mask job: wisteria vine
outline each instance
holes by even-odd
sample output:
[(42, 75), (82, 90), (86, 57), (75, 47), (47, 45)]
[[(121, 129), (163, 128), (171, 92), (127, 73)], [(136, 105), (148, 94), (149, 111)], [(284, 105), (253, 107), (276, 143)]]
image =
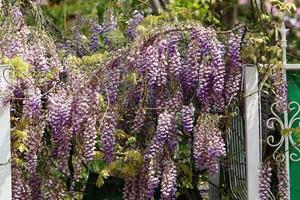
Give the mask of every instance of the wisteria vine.
[[(86, 170), (92, 172), (91, 163), (101, 160), (105, 167), (99, 175), (103, 180), (116, 171), (125, 179), (123, 196), (124, 200), (151, 199), (160, 189), (160, 199), (169, 200), (175, 199), (180, 177), (176, 157), (180, 156), (178, 152), (181, 144), (188, 144), (188, 157), (183, 164), (191, 166), (198, 173), (207, 172), (214, 175), (218, 169), (218, 163), (226, 154), (223, 130), (220, 125), (230, 103), (238, 99), (240, 93), (243, 65), (241, 54), (243, 30), (234, 30), (228, 35), (220, 39), (218, 32), (212, 28), (206, 28), (197, 23), (184, 25), (180, 28), (176, 25), (169, 24), (145, 36), (139, 27), (143, 26), (144, 14), (135, 10), (127, 23), (125, 35), (127, 47), (121, 47), (113, 34), (119, 30), (118, 18), (112, 10), (105, 11), (104, 22), (99, 25), (97, 21), (89, 20), (90, 35), (87, 44), (80, 44), (82, 38), (79, 32), (75, 33), (76, 45), (70, 40), (54, 43), (47, 33), (26, 25), (19, 7), (11, 7), (9, 15), (2, 25), (10, 32), (0, 42), (1, 62), (12, 66), (13, 79), (8, 88), (5, 102), (12, 102), (12, 114), (17, 120), (13, 122), (14, 133), (13, 144), (17, 147), (13, 152), (13, 199), (60, 199), (64, 196), (74, 196), (75, 183), (86, 178)], [(268, 187), (270, 170), (264, 166), (261, 172), (261, 179)], [(267, 188), (261, 188), (261, 198), (265, 198)], [(127, 165), (129, 169), (123, 171), (119, 169)], [(284, 192), (284, 184), (279, 188)]]

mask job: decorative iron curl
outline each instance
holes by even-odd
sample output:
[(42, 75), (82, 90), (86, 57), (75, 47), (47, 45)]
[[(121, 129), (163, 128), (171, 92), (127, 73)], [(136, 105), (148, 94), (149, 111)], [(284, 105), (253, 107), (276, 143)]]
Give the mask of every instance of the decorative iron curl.
[[(273, 156), (274, 160), (279, 161), (284, 161), (286, 158), (285, 154), (283, 154), (279, 153), (279, 151), (285, 142), (284, 142), (287, 137), (289, 145), (293, 147), (297, 152), (290, 153), (289, 158), (293, 161), (297, 162), (300, 161), (300, 144), (299, 144), (293, 140), (295, 139), (292, 137), (292, 131), (289, 130), (288, 134), (286, 135), (281, 135), (280, 141), (276, 143), (273, 135), (268, 136), (266, 140), (267, 144), (272, 147), (276, 147), (276, 148), (273, 153)], [(278, 103), (273, 103), (271, 106), (271, 112), (273, 116), (267, 120), (266, 124), (269, 129), (275, 129), (275, 123), (279, 123), (281, 131), (282, 130), (287, 129), (291, 129), (294, 124), (294, 123), (298, 122), (298, 127), (300, 127), (300, 117), (297, 117), (300, 112), (300, 105), (297, 101), (293, 101), (288, 104), (289, 108), (288, 112), (291, 113), (293, 110), (294, 112), (287, 124), (285, 124), (281, 117), (279, 115), (275, 110), (276, 104)]]

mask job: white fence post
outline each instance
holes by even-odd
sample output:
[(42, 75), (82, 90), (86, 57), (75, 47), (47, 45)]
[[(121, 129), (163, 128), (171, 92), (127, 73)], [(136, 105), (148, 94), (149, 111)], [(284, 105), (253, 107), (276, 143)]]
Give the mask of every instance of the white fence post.
[(247, 194), (248, 200), (257, 200), (259, 196), (259, 177), (260, 155), (260, 124), (259, 103), (258, 80), (258, 76), (257, 67), (253, 66), (247, 66), (245, 70), (245, 96), (246, 94), (245, 103), (245, 111), (246, 143), (247, 165)]
[[(284, 69), (287, 64), (286, 50), (287, 46), (287, 38), (286, 38), (288, 30), (285, 26), (285, 25), (283, 20), (282, 26), (280, 31), (281, 33), (281, 39), (282, 55), (282, 59), (284, 67)], [(285, 148), (284, 146), (285, 152), (285, 165), (287, 173), (288, 185), (288, 199), (290, 199), (290, 165), (289, 144), (289, 137), (285, 137)], [(292, 128), (290, 127), (289, 126), (289, 120), (288, 111), (285, 111), (284, 114), (284, 126), (287, 128)], [(284, 80), (287, 81), (286, 70), (284, 72)], [(286, 95), (288, 95), (287, 93)]]
[[(11, 200), (12, 198), (11, 185), (11, 164), (10, 159), (11, 155), (10, 150), (10, 105), (8, 105), (4, 106), (0, 105), (0, 200)], [(0, 92), (2, 91), (4, 87), (8, 84), (6, 80), (8, 80), (9, 76), (8, 70), (4, 70), (8, 68), (6, 66), (0, 65)]]

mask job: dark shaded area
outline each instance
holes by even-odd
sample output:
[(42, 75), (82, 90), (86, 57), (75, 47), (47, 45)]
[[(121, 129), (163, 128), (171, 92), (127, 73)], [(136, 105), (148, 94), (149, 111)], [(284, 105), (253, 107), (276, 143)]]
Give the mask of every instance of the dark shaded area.
[(122, 200), (122, 193), (124, 185), (124, 180), (120, 178), (115, 177), (111, 177), (106, 180), (104, 185), (100, 188), (96, 187), (96, 183), (98, 176), (99, 175), (95, 173), (91, 173), (88, 178), (86, 186), (83, 197), (83, 200)]

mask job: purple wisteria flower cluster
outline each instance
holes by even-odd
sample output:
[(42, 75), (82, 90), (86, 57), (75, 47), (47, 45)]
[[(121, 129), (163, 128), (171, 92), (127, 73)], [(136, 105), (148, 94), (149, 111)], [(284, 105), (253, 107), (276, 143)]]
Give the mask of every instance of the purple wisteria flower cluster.
[(277, 169), (278, 187), (278, 193), (280, 197), (280, 199), (284, 200), (288, 200), (289, 198), (289, 188), (288, 190), (289, 184), (288, 177), (286, 168), (285, 163), (277, 163)]
[(112, 110), (108, 110), (104, 117), (103, 122), (101, 134), (101, 142), (103, 150), (105, 154), (105, 161), (108, 163), (112, 162), (115, 158), (115, 153), (114, 149), (115, 141), (115, 137), (114, 135), (117, 123), (117, 118), (116, 113), (115, 111), (111, 109)]
[(175, 200), (176, 186), (176, 167), (174, 163), (171, 159), (167, 159), (162, 162), (162, 169), (161, 188), (161, 199), (164, 200)]
[(139, 191), (136, 189), (138, 189), (137, 185), (138, 179), (137, 175), (136, 177), (131, 177), (126, 179), (125, 181), (125, 185), (123, 191), (123, 199), (126, 200), (134, 200), (138, 199), (138, 195)]
[(182, 116), (184, 131), (186, 134), (190, 134), (193, 130), (194, 124), (194, 115), (195, 109), (193, 105), (193, 104), (188, 105), (190, 106), (183, 106), (182, 111)]
[(272, 169), (270, 165), (270, 162), (266, 162), (261, 165), (259, 179), (260, 184), (259, 185), (259, 199), (264, 200), (265, 200), (269, 199), (270, 195), (271, 181), (272, 172), (271, 174)]
[[(270, 198), (272, 193), (271, 188), (271, 184), (273, 180), (272, 173), (272, 166), (270, 161), (268, 161), (262, 163), (259, 170), (259, 199), (264, 200), (264, 199), (268, 199)], [(285, 200), (289, 199), (289, 181), (287, 172), (285, 162), (280, 161), (276, 160), (276, 171), (278, 184), (277, 186), (279, 199)]]
[(144, 15), (139, 11), (135, 10), (133, 13), (133, 15), (131, 19), (127, 21), (127, 27), (126, 34), (129, 39), (130, 40), (134, 40), (138, 35), (137, 30), (136, 30), (139, 24), (143, 21), (144, 17)]
[(218, 160), (221, 156), (225, 156), (226, 154), (225, 144), (221, 132), (218, 128), (218, 124), (219, 120), (217, 116), (202, 114), (199, 118), (196, 126), (194, 132), (193, 151), (193, 155), (195, 160), (195, 164), (199, 169), (206, 170), (212, 174), (216, 173), (218, 166)]
[(70, 127), (71, 111), (71, 107), (72, 99), (67, 95), (67, 91), (62, 89), (55, 94), (49, 94), (48, 117), (48, 123), (51, 128), (51, 133), (52, 153), (54, 157), (58, 159), (58, 164), (59, 168), (66, 170), (67, 163), (69, 155), (70, 147), (71, 132)]
[(27, 90), (25, 96), (27, 97), (24, 101), (23, 112), (25, 117), (30, 119), (37, 122), (41, 114), (41, 107), (42, 109), (41, 100), (41, 92), (39, 88), (35, 88), (34, 86), (30, 86)]
[(12, 165), (12, 198), (15, 200), (31, 199), (30, 198), (30, 188), (27, 182), (22, 179), (22, 171), (18, 166), (14, 165)]
[[(112, 35), (119, 30), (119, 21), (113, 10), (105, 11), (104, 21), (101, 25), (94, 21), (90, 21), (89, 49), (81, 48), (71, 52), (81, 51), (80, 57), (93, 52), (108, 58), (95, 62), (93, 55), (81, 58), (66, 54), (60, 54), (47, 35), (36, 31), (27, 26), (19, 9), (15, 7), (9, 13), (14, 26), (9, 26), (15, 34), (8, 34), (6, 39), (0, 41), (1, 61), (17, 59), (15, 80), (11, 84), (10, 99), (13, 103), (13, 112), (19, 120), (12, 125), (27, 137), (17, 141), (26, 147), (24, 151), (20, 148), (14, 151), (13, 155), (22, 161), (13, 165), (13, 184), (20, 187), (13, 187), (13, 195), (15, 199), (61, 199), (66, 194), (71, 194), (77, 186), (75, 182), (83, 178), (83, 169), (92, 170), (91, 161), (103, 155), (104, 164), (111, 167), (118, 164), (125, 151), (134, 149), (142, 156), (141, 163), (134, 177), (125, 177), (124, 199), (152, 199), (160, 189), (160, 200), (175, 200), (178, 180), (176, 157), (180, 157), (180, 144), (189, 142), (187, 155), (193, 156), (197, 170), (206, 170), (213, 175), (217, 171), (218, 160), (226, 154), (224, 141), (219, 126), (219, 114), (225, 113), (227, 104), (237, 97), (240, 88), (242, 68), (240, 53), (242, 38), (240, 34), (231, 34), (227, 47), (219, 38), (215, 30), (197, 25), (183, 30), (166, 26), (164, 32), (141, 38), (137, 30), (145, 17), (139, 12), (134, 10), (132, 18), (127, 23), (126, 33), (128, 45), (132, 49), (119, 49)], [(79, 31), (74, 34), (80, 44), (84, 38)], [(100, 43), (104, 39), (103, 55)], [(69, 183), (62, 185), (60, 178)], [(187, 160), (186, 166), (194, 162)], [(283, 172), (279, 178), (284, 178)], [(280, 189), (285, 190), (283, 184)], [(135, 41), (141, 41), (138, 45)]]
[(275, 88), (275, 96), (276, 108), (279, 112), (283, 112), (287, 110), (288, 108), (287, 89), (287, 84), (285, 80), (284, 79), (284, 69), (278, 68), (274, 71), (273, 79)]
[(142, 128), (143, 127), (146, 115), (146, 111), (142, 108), (139, 108), (136, 112), (133, 121), (132, 129), (133, 133), (137, 133), (138, 134)]
[(91, 21), (90, 24), (90, 49), (93, 53), (94, 52), (98, 50), (100, 45), (99, 42), (99, 37), (102, 31), (103, 31), (103, 27), (96, 22), (95, 21)]
[(157, 155), (158, 154), (162, 153), (163, 148), (172, 129), (171, 130), (172, 124), (172, 115), (166, 111), (162, 113), (161, 113), (158, 118), (158, 123), (156, 132), (151, 144), (150, 145), (147, 150), (145, 157), (146, 158), (148, 159), (155, 158)]
[[(153, 89), (158, 93), (171, 82), (178, 82), (186, 95), (196, 93), (199, 102), (202, 106), (202, 112), (209, 112), (214, 111), (223, 112), (225, 108), (225, 98), (235, 96), (240, 87), (240, 82), (242, 70), (242, 64), (240, 60), (240, 55), (241, 35), (232, 35), (229, 41), (230, 46), (227, 53), (225, 44), (218, 40), (216, 33), (213, 29), (206, 29), (202, 27), (192, 29), (189, 34), (189, 41), (185, 50), (181, 49), (185, 46), (180, 43), (184, 37), (177, 32), (168, 34), (167, 39), (163, 38), (156, 38), (153, 43), (138, 50), (135, 66), (140, 76), (145, 77), (148, 82), (149, 87)], [(227, 70), (225, 58), (228, 53), (229, 66)], [(225, 80), (229, 80), (227, 84), (225, 86)], [(181, 52), (187, 52), (184, 54)]]
[(230, 104), (230, 102), (234, 101), (237, 96), (238, 92), (240, 88), (242, 73), (242, 64), (240, 55), (240, 51), (242, 40), (243, 31), (242, 31), (237, 35), (231, 32), (230, 38), (228, 42), (228, 56), (229, 64), (227, 69), (226, 78), (226, 85), (225, 87), (226, 91), (225, 95), (226, 99), (226, 104)]

